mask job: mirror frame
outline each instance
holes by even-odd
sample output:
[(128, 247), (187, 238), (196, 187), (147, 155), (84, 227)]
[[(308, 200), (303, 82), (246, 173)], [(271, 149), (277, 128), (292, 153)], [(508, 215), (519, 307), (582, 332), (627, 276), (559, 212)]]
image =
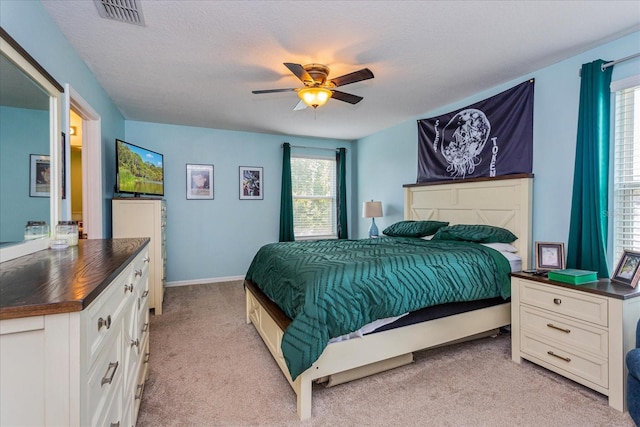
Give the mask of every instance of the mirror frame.
[[(50, 155), (51, 175), (50, 208), (50, 226), (51, 231), (60, 218), (61, 200), (61, 127), (60, 118), (63, 87), (0, 26), (0, 53), (19, 68), (22, 72), (33, 80), (49, 97)], [(38, 239), (36, 240), (26, 241), (0, 248), (0, 262), (6, 261), (48, 248), (50, 239)]]

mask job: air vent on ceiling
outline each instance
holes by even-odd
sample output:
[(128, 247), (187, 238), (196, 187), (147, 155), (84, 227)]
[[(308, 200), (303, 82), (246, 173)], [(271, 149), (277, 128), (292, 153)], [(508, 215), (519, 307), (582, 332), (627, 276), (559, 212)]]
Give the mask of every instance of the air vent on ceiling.
[(145, 26), (143, 14), (139, 6), (140, 0), (93, 0), (98, 10), (99, 15), (104, 18), (137, 25)]

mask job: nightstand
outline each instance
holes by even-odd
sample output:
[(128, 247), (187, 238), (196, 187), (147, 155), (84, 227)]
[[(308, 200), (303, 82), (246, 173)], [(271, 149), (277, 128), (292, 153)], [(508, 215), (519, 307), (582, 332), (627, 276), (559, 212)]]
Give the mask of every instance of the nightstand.
[(614, 283), (606, 279), (580, 285), (572, 285), (549, 280), (544, 277), (523, 273), (513, 273), (511, 278), (512, 342), (512, 360), (518, 363), (526, 359), (608, 396), (610, 406), (620, 411), (626, 411), (625, 392), (627, 371), (624, 361), (625, 354), (635, 346), (635, 326), (640, 316), (640, 288), (635, 289)]

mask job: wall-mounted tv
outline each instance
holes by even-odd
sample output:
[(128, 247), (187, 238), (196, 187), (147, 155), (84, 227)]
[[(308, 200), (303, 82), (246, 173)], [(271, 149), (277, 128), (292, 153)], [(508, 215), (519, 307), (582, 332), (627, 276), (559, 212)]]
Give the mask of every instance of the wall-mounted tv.
[(163, 155), (159, 153), (116, 139), (116, 193), (128, 193), (137, 196), (143, 195), (152, 196), (164, 196), (164, 178)]

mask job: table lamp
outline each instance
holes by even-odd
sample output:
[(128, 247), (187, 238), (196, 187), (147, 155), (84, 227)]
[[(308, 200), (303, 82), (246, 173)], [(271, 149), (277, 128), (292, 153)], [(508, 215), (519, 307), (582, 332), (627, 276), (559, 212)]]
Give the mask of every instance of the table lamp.
[(382, 205), (380, 201), (374, 201), (372, 200), (368, 202), (363, 202), (363, 211), (362, 218), (372, 218), (372, 222), (371, 226), (369, 230), (369, 238), (378, 237), (378, 229), (375, 223), (375, 217), (383, 217), (382, 209)]

